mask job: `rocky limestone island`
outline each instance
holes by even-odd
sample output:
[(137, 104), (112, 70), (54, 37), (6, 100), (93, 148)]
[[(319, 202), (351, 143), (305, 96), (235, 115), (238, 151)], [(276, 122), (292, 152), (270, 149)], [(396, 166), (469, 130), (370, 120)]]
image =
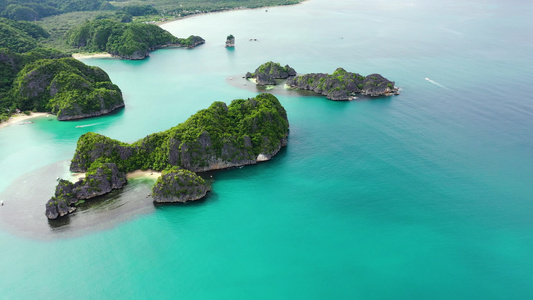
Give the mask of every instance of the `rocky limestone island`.
[(235, 46), (235, 37), (231, 34), (229, 35), (228, 35), (226, 40), (225, 47), (228, 48), (234, 48)]
[(14, 79), (10, 93), (12, 99), (16, 106), (24, 110), (29, 110), (55, 113), (59, 121), (87, 118), (108, 114), (120, 108), (125, 107), (121, 91), (118, 86), (112, 83), (106, 72), (99, 68), (86, 65), (75, 59), (67, 57), (56, 59), (41, 59), (28, 64), (20, 71)]
[(365, 77), (359, 74), (345, 71), (343, 68), (337, 68), (332, 75), (321, 73), (312, 73), (289, 78), (286, 83), (289, 87), (299, 89), (312, 91), (316, 93), (324, 95), (331, 100), (352, 100), (356, 98), (356, 93), (373, 97), (399, 95), (399, 88), (395, 87), (395, 82), (390, 81), (379, 74), (372, 74)]
[(152, 197), (156, 203), (171, 203), (175, 202), (184, 203), (190, 201), (195, 201), (204, 198), (211, 189), (204, 179), (193, 172), (183, 169), (178, 169), (174, 168), (167, 171), (163, 171), (161, 176), (158, 179), (152, 189)]
[(284, 67), (277, 63), (270, 61), (260, 66), (256, 69), (254, 73), (247, 72), (244, 78), (249, 79), (255, 79), (257, 86), (276, 85), (276, 79), (285, 79), (298, 75), (294, 69), (287, 65)]
[(127, 183), (126, 176), (123, 172), (120, 172), (114, 163), (105, 163), (97, 162), (91, 166), (84, 179), (80, 179), (75, 183), (65, 180), (60, 179), (56, 189), (55, 194), (46, 204), (46, 215), (48, 219), (56, 219), (57, 217), (64, 216), (76, 210), (75, 205), (82, 200), (88, 199), (100, 196), (108, 193), (115, 189), (120, 189)]
[(109, 19), (99, 19), (84, 23), (69, 30), (65, 35), (66, 42), (71, 46), (76, 47), (82, 51), (91, 52), (106, 52), (123, 59), (138, 60), (143, 59), (149, 56), (149, 52), (164, 47), (180, 47), (193, 48), (206, 42), (202, 37), (192, 35), (187, 38), (178, 38), (174, 36), (167, 31), (153, 24), (137, 23), (123, 23)]
[(356, 95), (360, 94), (372, 97), (398, 95), (401, 91), (395, 86), (395, 82), (391, 81), (379, 74), (371, 74), (367, 76), (363, 76), (357, 73), (348, 72), (341, 68), (337, 68), (332, 74), (320, 73), (313, 73), (302, 75), (298, 75), (294, 69), (287, 65), (283, 67), (278, 63), (270, 61), (258, 67), (254, 73), (246, 72), (245, 79), (254, 79), (258, 86), (273, 85), (277, 84), (276, 79), (287, 79), (286, 83), (290, 88), (304, 90), (309, 90), (325, 96), (331, 100), (352, 100), (356, 99)]
[[(173, 168), (184, 169), (194, 172), (202, 172), (254, 164), (271, 159), (287, 142), (289, 127), (286, 111), (275, 96), (266, 93), (258, 95), (254, 98), (233, 100), (230, 105), (220, 102), (214, 102), (209, 108), (199, 111), (184, 122), (168, 130), (150, 135), (131, 144), (121, 142), (96, 133), (89, 132), (79, 137), (76, 150), (69, 169), (74, 172), (95, 172), (103, 162), (114, 164), (119, 172), (129, 172), (150, 169), (158, 171), (168, 170)], [(52, 208), (48, 208), (58, 197), (47, 205), (47, 217), (57, 217)], [(62, 209), (63, 215), (69, 210)]]

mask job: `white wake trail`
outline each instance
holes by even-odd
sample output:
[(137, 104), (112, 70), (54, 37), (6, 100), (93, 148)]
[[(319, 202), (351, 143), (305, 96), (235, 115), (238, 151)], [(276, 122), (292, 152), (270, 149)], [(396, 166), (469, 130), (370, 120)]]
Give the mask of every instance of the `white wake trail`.
[(426, 77), (425, 80), (429, 81), (429, 82), (438, 86), (445, 89), (449, 89), (449, 88), (437, 82)]
[(94, 124), (80, 125), (76, 126), (76, 128), (81, 128), (93, 126), (101, 124), (102, 123), (92, 123)]

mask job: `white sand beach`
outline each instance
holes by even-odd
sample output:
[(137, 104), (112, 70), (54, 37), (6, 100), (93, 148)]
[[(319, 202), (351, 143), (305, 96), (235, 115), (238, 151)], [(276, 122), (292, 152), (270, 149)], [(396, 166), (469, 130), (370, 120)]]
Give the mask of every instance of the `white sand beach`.
[(22, 114), (24, 113), (16, 114), (12, 115), (10, 119), (9, 119), (5, 122), (0, 123), (0, 128), (6, 127), (10, 125), (17, 124), (22, 124), (30, 119), (38, 117), (47, 116), (51, 116), (56, 117), (52, 115), (49, 113), (33, 112), (29, 114), (31, 115)]
[(73, 56), (72, 57), (76, 59), (95, 58), (113, 58), (113, 56), (111, 54), (107, 53), (75, 53), (71, 55)]

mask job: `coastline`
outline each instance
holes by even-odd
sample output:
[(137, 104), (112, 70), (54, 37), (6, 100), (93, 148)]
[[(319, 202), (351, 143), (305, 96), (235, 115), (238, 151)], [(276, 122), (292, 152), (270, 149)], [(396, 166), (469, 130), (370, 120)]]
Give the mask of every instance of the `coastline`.
[(266, 9), (280, 7), (285, 7), (292, 6), (301, 5), (304, 3), (310, 1), (308, 0), (304, 0), (299, 3), (295, 4), (283, 5), (267, 6), (251, 8), (233, 8), (224, 10), (201, 13), (189, 15), (170, 20), (163, 21), (159, 21), (154, 23), (155, 25), (160, 26), (174, 22), (175, 22), (199, 16), (211, 14), (222, 13), (230, 12), (235, 11), (240, 11), (253, 10)]
[(49, 113), (37, 112), (31, 112), (30, 115), (26, 115), (22, 113), (12, 115), (7, 121), (0, 123), (0, 129), (6, 127), (10, 125), (16, 124), (20, 122), (26, 121), (30, 119), (44, 116), (48, 116), (52, 114)]
[[(154, 24), (160, 27), (163, 25), (199, 16), (218, 13), (224, 13), (234, 11), (238, 11), (266, 9), (279, 7), (290, 6), (302, 5), (303, 3), (308, 2), (308, 0), (304, 0), (296, 4), (284, 5), (268, 6), (252, 8), (234, 8), (218, 11), (201, 13), (189, 15), (169, 20), (154, 22)], [(118, 58), (111, 54), (104, 52), (98, 53), (73, 53), (71, 56), (75, 59), (79, 60), (83, 59), (98, 58)]]
[(112, 55), (108, 53), (103, 52), (101, 53), (73, 53), (72, 56), (74, 58), (80, 60), (78, 59), (95, 58), (113, 58), (113, 56)]

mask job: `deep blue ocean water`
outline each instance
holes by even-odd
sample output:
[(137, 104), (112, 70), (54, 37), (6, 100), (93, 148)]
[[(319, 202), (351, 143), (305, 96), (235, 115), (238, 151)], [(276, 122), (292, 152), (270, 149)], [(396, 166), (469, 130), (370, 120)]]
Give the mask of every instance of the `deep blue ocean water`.
[[(0, 299), (36, 299), (58, 297), (77, 299), (326, 299), (531, 299), (533, 295), (533, 92), (533, 4), (526, 1), (340, 1), (311, 0), (297, 6), (209, 14), (162, 25), (176, 36), (201, 35), (208, 43), (193, 50), (166, 49), (153, 52), (148, 60), (87, 59), (83, 62), (103, 68), (123, 91), (127, 108), (116, 115), (63, 123), (52, 117), (35, 119), (32, 125), (13, 125), (0, 129), (0, 199), (7, 205), (0, 207)], [(291, 128), (288, 146), (269, 162), (212, 174), (213, 191), (205, 201), (188, 205), (154, 207), (148, 196), (151, 182), (147, 179), (132, 179), (125, 190), (81, 208), (62, 223), (49, 223), (44, 215), (44, 205), (53, 193), (56, 176), (66, 177), (79, 135), (92, 131), (130, 142), (178, 124), (213, 102), (252, 97), (261, 91), (241, 77), (269, 59), (293, 67), (300, 73), (333, 71), (338, 67), (365, 75), (379, 72), (402, 88), (401, 96), (336, 103), (320, 96), (304, 95), (278, 87), (272, 90), (287, 110)], [(223, 48), (228, 33), (237, 37), (234, 51)]]

